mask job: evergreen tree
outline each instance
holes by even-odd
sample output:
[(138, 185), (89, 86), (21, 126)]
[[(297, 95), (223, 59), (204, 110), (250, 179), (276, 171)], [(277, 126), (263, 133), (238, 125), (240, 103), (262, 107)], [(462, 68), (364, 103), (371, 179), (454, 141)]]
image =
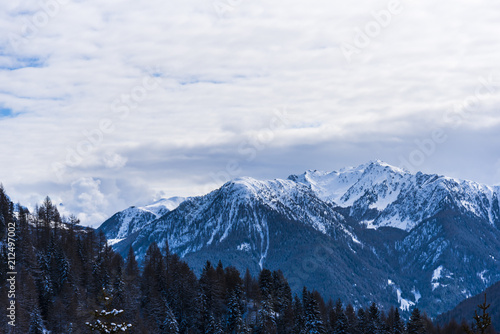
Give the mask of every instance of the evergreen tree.
[(215, 320), (211, 311), (208, 306), (207, 302), (207, 298), (205, 294), (201, 291), (198, 296), (196, 303), (197, 303), (199, 309), (197, 321), (197, 328), (199, 333), (212, 334), (215, 330)]
[(347, 322), (348, 322), (347, 318), (344, 312), (341, 300), (339, 299), (336, 304), (335, 310), (336, 318), (336, 322), (333, 329), (333, 333), (336, 334), (347, 334), (348, 326)]
[(272, 273), (272, 292), (273, 309), (276, 313), (276, 318), (278, 330), (281, 333), (289, 331), (293, 328), (293, 318), (292, 295), (290, 287), (287, 281), (282, 272), (279, 270)]
[(296, 295), (295, 294), (293, 304), (294, 322), (293, 333), (296, 333), (301, 334), (305, 333), (305, 326), (304, 311), (300, 298)]
[(478, 308), (483, 312), (479, 316), (476, 310), (474, 317), (475, 323), (473, 326), (473, 330), (470, 329), (468, 325), (464, 325), (463, 327), (467, 334), (485, 334), (487, 330), (491, 325), (491, 318), (487, 312), (487, 310), (490, 306), (490, 304), (487, 304), (486, 293), (485, 296), (485, 300), (483, 304), (478, 305)]
[(125, 265), (123, 272), (123, 290), (125, 291), (124, 300), (124, 314), (127, 319), (133, 319), (137, 320), (139, 316), (140, 300), (140, 292), (139, 279), (140, 275), (138, 266), (133, 249), (130, 246)]
[(218, 334), (224, 334), (224, 332), (222, 328), (221, 322), (219, 321), (214, 320), (214, 326), (210, 328), (213, 328), (213, 331), (209, 333)]
[(347, 320), (347, 333), (352, 334), (357, 334), (357, 327), (356, 329), (357, 323), (357, 317), (356, 313), (352, 304), (348, 304), (345, 309), (345, 313)]
[(9, 198), (5, 192), (4, 188), (2, 184), (0, 184), (0, 240), (3, 240), (6, 234), (8, 223), (12, 221), (12, 211), (14, 210), (11, 210), (12, 204)]
[(260, 273), (259, 278), (259, 286), (261, 298), (268, 301), (272, 303), (273, 299), (273, 279), (271, 271), (267, 269), (263, 269)]
[(233, 290), (229, 298), (228, 305), (228, 312), (226, 330), (227, 328), (227, 333), (233, 334), (237, 334), (244, 333), (244, 323), (242, 317), (241, 310), (240, 301), (237, 291)]
[(259, 288), (260, 292), (261, 302), (260, 308), (258, 316), (258, 326), (260, 333), (277, 333), (277, 324), (276, 313), (273, 307), (273, 280), (271, 271), (267, 269), (263, 269), (259, 276)]
[(165, 268), (162, 254), (157, 244), (153, 242), (148, 248), (144, 261), (144, 267), (141, 279), (141, 294), (142, 298), (141, 305), (142, 312), (145, 320), (152, 331), (158, 331), (163, 323), (166, 316), (166, 301), (165, 296), (166, 292), (165, 275)]
[(305, 287), (303, 290), (303, 302), (305, 323), (305, 327), (306, 333), (311, 334), (321, 334), (325, 333), (325, 330), (323, 322), (321, 318), (321, 313), (319, 309), (319, 306), (316, 300), (313, 296), (312, 293), (308, 292)]
[(358, 310), (357, 331), (357, 332), (361, 334), (370, 333), (367, 331), (368, 325), (368, 318), (366, 312), (364, 311), (365, 310), (361, 308)]
[[(172, 263), (171, 285), (167, 287), (167, 299), (171, 308), (179, 323), (179, 331), (184, 332), (195, 329), (199, 311), (196, 307), (198, 293), (199, 289), (198, 285), (198, 281), (195, 275), (186, 263), (182, 261), (181, 262), (176, 254), (172, 259), (176, 259)], [(225, 310), (225, 305), (223, 304)]]
[(422, 317), (418, 308), (415, 308), (412, 312), (412, 313), (408, 322), (407, 327), (408, 334), (422, 334), (426, 333), (426, 331), (424, 323)]
[(163, 333), (174, 334), (178, 334), (179, 332), (179, 326), (177, 321), (171, 309), (167, 304), (166, 306), (166, 310), (167, 308), (165, 320), (163, 322), (162, 327)]
[(47, 196), (38, 210), (38, 218), (41, 223), (41, 237), (42, 247), (47, 246), (47, 243), (50, 239), (51, 232), (56, 233), (60, 229), (56, 228), (51, 229), (51, 225), (53, 222), (54, 227), (58, 227), (61, 222), (61, 218), (57, 208), (54, 204), (53, 206), (51, 199)]
[(29, 334), (44, 334), (45, 332), (41, 315), (39, 308), (35, 308), (30, 314), (30, 319)]
[(216, 318), (221, 318), (224, 313), (224, 306), (223, 291), (221, 291), (221, 286), (218, 281), (218, 276), (216, 271), (211, 264), (210, 261), (207, 261), (203, 269), (199, 280), (199, 284), (202, 292), (206, 297), (207, 303), (207, 307), (212, 310)]
[(381, 322), (379, 309), (375, 303), (372, 303), (368, 311), (367, 317), (366, 330), (368, 333), (377, 334), (381, 333)]
[(404, 321), (401, 319), (400, 314), (398, 308), (396, 308), (394, 312), (394, 317), (392, 327), (392, 331), (391, 329), (392, 334), (404, 334), (405, 328)]
[(276, 321), (275, 314), (272, 308), (272, 304), (269, 299), (265, 299), (261, 302), (261, 306), (258, 315), (258, 322), (257, 326), (258, 328), (258, 332), (261, 333), (272, 334), (277, 333), (277, 325)]

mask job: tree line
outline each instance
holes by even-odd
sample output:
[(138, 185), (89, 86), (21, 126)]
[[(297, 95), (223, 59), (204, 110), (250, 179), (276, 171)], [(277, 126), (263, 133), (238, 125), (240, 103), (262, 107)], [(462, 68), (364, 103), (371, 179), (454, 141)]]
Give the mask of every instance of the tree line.
[[(104, 235), (92, 229), (79, 226), (76, 217), (61, 217), (56, 207), (48, 197), (31, 213), (20, 205), (14, 206), (0, 186), (0, 283), (0, 307), (5, 310), (8, 306), (7, 291), (7, 257), (6, 226), (11, 222), (16, 223), (16, 270), (17, 274), (16, 305), (16, 327), (9, 325), (6, 317), (0, 318), (0, 333), (96, 333), (191, 333), (214, 334), (224, 333), (363, 334), (401, 334), (468, 333), (463, 325), (453, 321), (443, 326), (436, 326), (426, 314), (414, 308), (408, 321), (404, 321), (397, 307), (382, 311), (376, 303), (357, 308), (340, 300), (324, 300), (318, 292), (304, 287), (300, 294), (293, 294), (283, 272), (264, 269), (254, 278), (248, 270), (242, 275), (235, 267), (207, 262), (199, 276), (166, 245), (151, 244), (141, 265), (137, 262), (132, 247), (125, 260), (109, 246)], [(494, 333), (491, 327), (485, 333)]]

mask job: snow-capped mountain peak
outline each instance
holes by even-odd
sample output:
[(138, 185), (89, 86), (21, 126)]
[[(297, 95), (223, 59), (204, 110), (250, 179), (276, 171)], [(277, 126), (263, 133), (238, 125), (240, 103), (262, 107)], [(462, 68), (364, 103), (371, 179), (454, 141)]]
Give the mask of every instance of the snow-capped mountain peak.
[(171, 197), (173, 198), (161, 199), (149, 205), (138, 207), (133, 206), (117, 213), (104, 222), (99, 228), (101, 230), (105, 233), (108, 239), (112, 239), (112, 242), (117, 242), (125, 238), (141, 229), (155, 219), (159, 218), (169, 212), (177, 208), (180, 204), (187, 199), (183, 197)]
[[(241, 270), (251, 269), (255, 273), (266, 267), (281, 268), (291, 279), (300, 277), (308, 285), (325, 289), (324, 282), (334, 282), (337, 291), (342, 291), (346, 298), (355, 298), (354, 302), (367, 302), (372, 289), (363, 290), (362, 286), (381, 286), (379, 294), (392, 299), (391, 303), (399, 303), (405, 312), (415, 305), (427, 305), (434, 312), (441, 312), (461, 298), (459, 294), (464, 290), (467, 294), (484, 288), (486, 283), (500, 279), (500, 263), (497, 259), (500, 248), (500, 223), (499, 188), (434, 174), (419, 173), (414, 174), (378, 160), (354, 167), (350, 167), (331, 172), (308, 170), (299, 175), (291, 175), (288, 179), (260, 180), (249, 177), (241, 177), (228, 182), (218, 189), (200, 197), (163, 199), (150, 205), (130, 208), (116, 214), (100, 227), (108, 238), (125, 239), (112, 246), (123, 254), (132, 246), (139, 260), (143, 259), (150, 242), (155, 241), (161, 248), (167, 240), (171, 250), (200, 270), (207, 260), (215, 262), (221, 259), (225, 264), (237, 266)], [(465, 279), (452, 286), (449, 282), (452, 273)], [(434, 299), (444, 295), (448, 296), (444, 303), (438, 303)], [(443, 267), (440, 278), (436, 268)], [(387, 285), (388, 279), (395, 281), (394, 285)], [(479, 275), (466, 275), (471, 270)], [(329, 283), (326, 291), (333, 290)]]
[(177, 208), (180, 204), (186, 200), (186, 198), (185, 197), (181, 197), (175, 196), (177, 197), (165, 198), (160, 199), (153, 203), (149, 205), (141, 207), (138, 207), (138, 209), (151, 212), (158, 216), (158, 217), (164, 214), (169, 211), (171, 211)]
[(379, 160), (376, 160), (356, 167), (348, 167), (334, 172), (307, 171), (301, 175), (292, 175), (288, 179), (309, 185), (314, 192), (323, 200), (344, 207), (352, 206), (358, 200), (368, 191), (378, 187), (377, 198), (368, 204), (383, 210), (387, 205), (397, 197), (398, 189), (397, 183), (403, 181), (411, 175), (411, 174), (401, 169), (392, 166)]
[(340, 207), (349, 208), (351, 216), (365, 223), (368, 227), (389, 226), (395, 227), (409, 231), (421, 221), (434, 215), (441, 210), (445, 202), (449, 201), (464, 211), (483, 219), (487, 219), (491, 224), (498, 223), (500, 216), (498, 205), (498, 188), (434, 174), (426, 174), (419, 172), (414, 174), (379, 160), (375, 160), (355, 167), (349, 167), (333, 172), (326, 172), (309, 170), (300, 175), (291, 175), (288, 179), (309, 186), (317, 195), (322, 200)]

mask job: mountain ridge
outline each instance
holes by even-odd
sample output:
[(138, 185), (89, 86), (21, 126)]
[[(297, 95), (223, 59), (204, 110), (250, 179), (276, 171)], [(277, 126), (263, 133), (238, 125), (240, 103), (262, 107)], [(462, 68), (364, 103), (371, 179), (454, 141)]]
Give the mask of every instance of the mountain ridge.
[[(238, 178), (205, 195), (186, 199), (160, 217), (144, 217), (113, 247), (124, 255), (132, 245), (140, 261), (151, 242), (157, 242), (162, 248), (167, 241), (171, 249), (182, 257), (196, 270), (201, 269), (207, 259), (216, 262), (220, 260), (243, 271), (248, 267), (254, 275), (263, 268), (283, 270), (289, 280), (295, 281), (295, 292), (301, 288), (301, 284), (313, 287), (328, 296), (349, 300), (357, 306), (376, 300), (386, 305), (397, 305), (407, 313), (417, 304), (434, 316), (450, 309), (463, 299), (485, 289), (492, 282), (500, 280), (500, 209), (498, 205), (499, 188), (433, 174), (411, 173), (377, 160), (356, 167), (346, 168), (336, 172), (307, 171), (299, 175), (290, 175), (287, 179), (259, 180), (248, 177)], [(110, 240), (121, 222), (117, 219), (103, 223), (102, 230)], [(326, 251), (329, 256), (317, 256), (316, 250)]]

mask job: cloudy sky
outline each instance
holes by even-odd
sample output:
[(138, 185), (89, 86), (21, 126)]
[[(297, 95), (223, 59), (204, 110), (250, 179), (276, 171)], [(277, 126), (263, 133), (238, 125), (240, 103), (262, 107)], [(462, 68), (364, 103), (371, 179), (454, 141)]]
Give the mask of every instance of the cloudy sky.
[(288, 1), (238, 0), (107, 0), (44, 0), (16, 2), (2, 1), (0, 7), (0, 182), (13, 199), (31, 207), (48, 194), (64, 213), (76, 213), (84, 223), (96, 226), (110, 215), (131, 205), (141, 205), (162, 197), (199, 195), (216, 188), (231, 178), (245, 175), (263, 179), (281, 178), (310, 169), (331, 171), (377, 159), (415, 171), (433, 172), (490, 184), (500, 184), (500, 39), (499, 3), (491, 1), (372, 0), (342, 1), (332, 0)]

